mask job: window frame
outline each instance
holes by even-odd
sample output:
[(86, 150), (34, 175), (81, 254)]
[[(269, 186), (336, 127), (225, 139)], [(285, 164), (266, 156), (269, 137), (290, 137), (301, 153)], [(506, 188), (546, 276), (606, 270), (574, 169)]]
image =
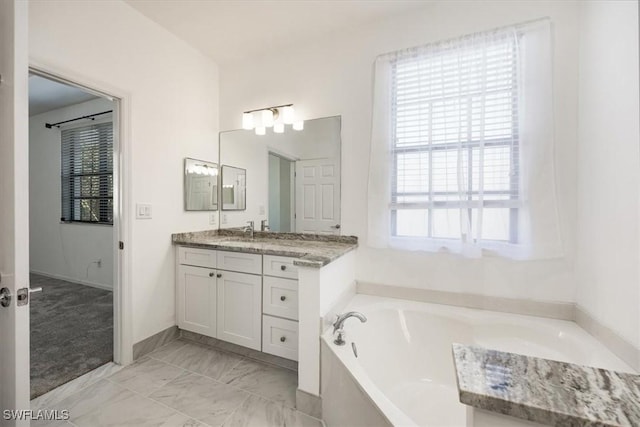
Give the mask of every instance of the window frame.
[[(424, 56), (407, 59), (396, 59), (391, 62), (391, 96), (392, 110), (390, 127), (391, 131), (391, 151), (393, 164), (391, 168), (390, 221), (390, 234), (392, 238), (440, 240), (457, 240), (457, 238), (443, 237), (434, 237), (433, 210), (446, 208), (451, 209), (467, 209), (470, 219), (475, 205), (480, 203), (473, 200), (473, 195), (478, 194), (480, 189), (474, 191), (472, 186), (473, 174), (473, 149), (481, 147), (509, 147), (510, 163), (517, 173), (510, 173), (509, 190), (483, 190), (482, 194), (493, 194), (509, 196), (504, 200), (482, 200), (482, 207), (509, 209), (509, 233), (508, 240), (483, 239), (480, 235), (480, 240), (493, 242), (514, 244), (519, 242), (518, 226), (522, 192), (520, 181), (520, 132), (518, 124), (518, 107), (519, 95), (518, 79), (520, 71), (518, 66), (516, 41), (511, 43), (513, 51), (512, 58), (511, 89), (512, 97), (516, 100), (510, 113), (512, 120), (510, 137), (486, 141), (478, 140), (466, 140), (454, 142), (431, 143), (431, 132), (420, 145), (398, 146), (398, 126), (397, 99), (398, 83), (397, 72), (398, 62), (421, 61)], [(433, 153), (442, 150), (457, 150), (461, 148), (467, 151), (468, 158), (466, 170), (469, 182), (468, 189), (465, 193), (467, 201), (434, 201), (432, 196), (458, 195), (459, 191), (433, 192)], [(410, 152), (426, 153), (429, 159), (428, 176), (429, 184), (427, 192), (398, 192), (398, 155)], [(398, 210), (416, 209), (427, 210), (427, 236), (417, 236), (397, 235), (398, 220)], [(453, 96), (444, 96), (423, 101), (428, 105), (429, 128), (431, 129), (432, 121), (433, 103), (449, 99), (465, 100), (469, 106), (473, 91)], [(427, 202), (399, 203), (398, 198), (405, 196), (426, 196)]]
[[(103, 226), (113, 226), (113, 160), (114, 152), (113, 147), (114, 141), (114, 137), (112, 132), (110, 144), (111, 148), (108, 150), (98, 150), (99, 164), (109, 165), (109, 156), (111, 156), (111, 162), (112, 167), (110, 171), (101, 171), (93, 173), (73, 173), (75, 163), (74, 160), (75, 156), (80, 155), (83, 147), (78, 147), (75, 143), (69, 151), (70, 174), (66, 177), (63, 172), (64, 156), (63, 132), (105, 124), (111, 124), (113, 133), (113, 120), (110, 116), (99, 120), (95, 120), (88, 124), (87, 123), (66, 126), (60, 130), (60, 145), (61, 153), (60, 158), (61, 164), (60, 168), (61, 208), (60, 222), (64, 224), (87, 224)], [(109, 221), (108, 211), (99, 208), (97, 214), (100, 216), (98, 221), (75, 219), (76, 214), (81, 207), (76, 207), (77, 200), (93, 200), (111, 202), (111, 220)], [(74, 191), (76, 186), (75, 179), (89, 176), (99, 177), (99, 188), (98, 192), (99, 196), (74, 196)], [(71, 220), (64, 217), (64, 205), (66, 201)], [(65, 200), (65, 184), (69, 186), (67, 192), (69, 195), (68, 200)], [(109, 188), (109, 177), (111, 177), (111, 188)], [(79, 217), (83, 217), (80, 213)]]

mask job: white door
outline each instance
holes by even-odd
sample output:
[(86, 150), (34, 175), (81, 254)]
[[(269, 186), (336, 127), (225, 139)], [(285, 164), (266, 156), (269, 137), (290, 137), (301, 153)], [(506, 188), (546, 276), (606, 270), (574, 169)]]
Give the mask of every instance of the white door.
[(261, 350), (262, 284), (262, 276), (225, 271), (218, 271), (220, 276), (217, 280), (218, 297), (217, 302), (217, 338), (257, 350)]
[(17, 289), (29, 287), (28, 184), (28, 61), (27, 28), (28, 3), (20, 0), (0, 1), (0, 220), (0, 289), (5, 287), (12, 296), (9, 307), (0, 306), (0, 426), (29, 426), (28, 420), (18, 421), (5, 419), (5, 410), (29, 410), (29, 366), (29, 305), (17, 306)]
[(296, 161), (296, 233), (340, 234), (340, 165), (338, 159), (317, 159)]
[(216, 337), (216, 309), (217, 303), (216, 272), (214, 269), (184, 265), (178, 265), (177, 299), (178, 309), (178, 326), (182, 329), (213, 337)]

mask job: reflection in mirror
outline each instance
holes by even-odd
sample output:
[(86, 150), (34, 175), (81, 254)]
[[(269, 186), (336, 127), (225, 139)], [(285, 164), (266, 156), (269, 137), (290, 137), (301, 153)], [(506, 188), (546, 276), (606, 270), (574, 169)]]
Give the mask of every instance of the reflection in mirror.
[(184, 209), (188, 211), (213, 211), (218, 210), (218, 189), (217, 185), (218, 179), (218, 164), (200, 160), (185, 158), (184, 165)]
[(246, 170), (241, 168), (224, 165), (222, 167), (222, 210), (246, 210)]
[(247, 170), (246, 193), (246, 211), (226, 213), (221, 217), (221, 227), (240, 227), (251, 221), (258, 223), (266, 219), (271, 231), (328, 234), (340, 234), (340, 163), (341, 141), (340, 135), (341, 121), (340, 116), (305, 121), (304, 130), (294, 131), (287, 127), (284, 133), (275, 133), (269, 128), (266, 135), (256, 135), (252, 130), (237, 130), (220, 133), (220, 162), (237, 166)]

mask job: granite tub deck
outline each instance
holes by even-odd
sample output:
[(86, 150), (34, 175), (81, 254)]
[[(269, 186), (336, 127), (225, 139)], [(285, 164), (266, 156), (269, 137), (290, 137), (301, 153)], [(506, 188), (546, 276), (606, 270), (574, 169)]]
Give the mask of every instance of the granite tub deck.
[(290, 233), (254, 232), (254, 238), (250, 238), (246, 232), (230, 229), (172, 234), (172, 241), (175, 245), (251, 253), (291, 257), (295, 257), (294, 265), (303, 267), (320, 268), (358, 247), (357, 237)]
[(640, 426), (640, 376), (631, 374), (509, 353), (473, 346), (453, 344), (453, 353), (456, 371), (460, 402), (481, 409), (548, 425), (561, 426)]

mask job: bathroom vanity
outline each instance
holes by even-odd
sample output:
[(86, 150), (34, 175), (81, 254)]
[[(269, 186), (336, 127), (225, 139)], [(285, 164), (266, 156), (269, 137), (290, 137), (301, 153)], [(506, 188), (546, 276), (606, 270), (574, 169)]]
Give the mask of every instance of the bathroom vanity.
[[(176, 247), (176, 269), (177, 321), (179, 328), (292, 360), (299, 360), (299, 334), (300, 306), (320, 307), (320, 299), (328, 300), (339, 296), (342, 290), (353, 286), (353, 279), (349, 273), (336, 280), (342, 280), (344, 286), (337, 286), (333, 297), (318, 291), (316, 295), (311, 294), (308, 301), (301, 301), (299, 288), (306, 284), (299, 277), (300, 269), (309, 269), (311, 274), (307, 290), (320, 283), (313, 280), (313, 273), (320, 271), (357, 247), (357, 238), (348, 236), (330, 236), (288, 233), (268, 233), (256, 232), (253, 238), (239, 230), (212, 230), (203, 232), (175, 234), (171, 237)], [(311, 328), (319, 331), (318, 322), (323, 314), (318, 307)]]

